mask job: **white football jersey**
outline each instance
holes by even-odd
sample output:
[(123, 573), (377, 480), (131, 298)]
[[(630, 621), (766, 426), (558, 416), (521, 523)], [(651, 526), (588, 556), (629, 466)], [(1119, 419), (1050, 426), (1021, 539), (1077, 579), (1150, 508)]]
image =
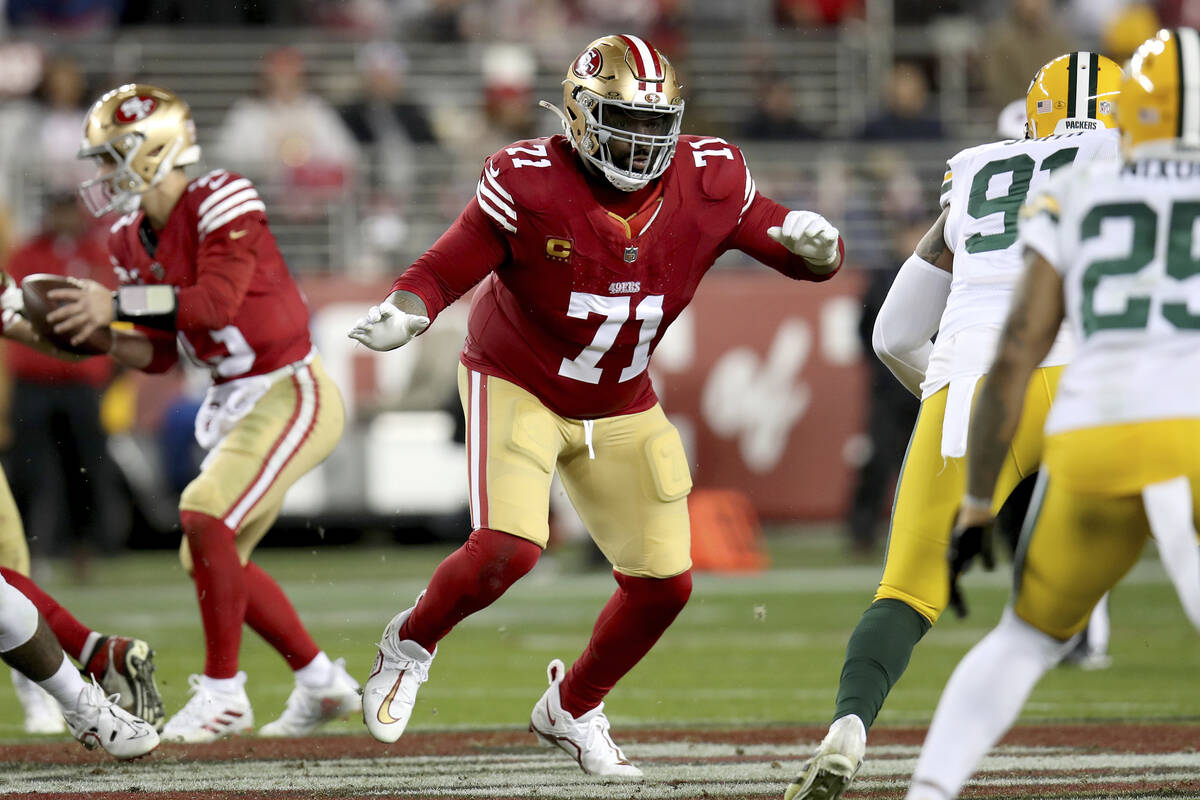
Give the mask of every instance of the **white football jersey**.
[[(943, 208), (949, 206), (944, 238), (954, 257), (951, 287), (921, 390), (924, 400), (958, 378), (978, 378), (990, 368), (1015, 287), (1023, 271), (1022, 249), (1017, 244), (1019, 211), (1030, 193), (1044, 186), (1052, 172), (1067, 166), (1100, 160), (1115, 161), (1119, 151), (1119, 133), (1114, 129), (1102, 129), (1024, 140), (1003, 140), (963, 150), (949, 160), (940, 200)], [(1074, 349), (1073, 339), (1065, 326), (1043, 366), (1062, 364), (1070, 359)]]
[(1200, 236), (1200, 161), (1147, 158), (1124, 164), (1085, 164), (1059, 176), (1032, 197), (1021, 221), (1020, 241), (1045, 257), (1063, 277), (1067, 320), (1079, 342), (1079, 350), (1063, 374), (1046, 426), (1047, 433), (1113, 424), (1179, 418), (1200, 418)]

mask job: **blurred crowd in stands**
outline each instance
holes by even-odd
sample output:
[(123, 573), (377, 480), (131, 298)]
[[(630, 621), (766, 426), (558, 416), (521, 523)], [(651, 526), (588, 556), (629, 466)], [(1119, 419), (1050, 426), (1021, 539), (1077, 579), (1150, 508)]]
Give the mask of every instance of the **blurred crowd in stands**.
[[(109, 270), (90, 220), (77, 216), (69, 198), (90, 165), (75, 160), (83, 112), (98, 91), (140, 75), (137, 60), (98, 71), (75, 57), (74, 44), (159, 28), (187, 38), (181, 26), (265, 33), (256, 91), (230, 99), (218, 124), (199, 130), (207, 162), (243, 172), (257, 181), (273, 212), (273, 227), (295, 271), (342, 271), (375, 278), (396, 273), (450, 221), (471, 195), (482, 158), (513, 140), (554, 133), (559, 123), (535, 105), (539, 98), (559, 103), (558, 78), (582, 43), (602, 33), (628, 31), (643, 35), (673, 58), (684, 77), (705, 58), (702, 45), (724, 28), (802, 43), (881, 35), (890, 48), (862, 85), (836, 86), (838, 92), (866, 92), (861, 119), (837, 129), (813, 117), (803, 96), (817, 81), (789, 61), (745, 53), (753, 87), (737, 117), (720, 123), (705, 81), (691, 82), (684, 131), (725, 136), (746, 149), (762, 190), (791, 206), (817, 208), (846, 233), (850, 265), (870, 271), (862, 324), (868, 340), (874, 309), (935, 208), (943, 161), (971, 137), (998, 138), (995, 122), (1002, 108), (1023, 95), (1036, 68), (1067, 50), (1094, 49), (1121, 62), (1160, 25), (1200, 25), (1200, 0), (1010, 0), (977, 4), (959, 0), (611, 0), (250, 0), (5, 0), (0, 46), (0, 185), (7, 210), (0, 212), (0, 260), (12, 269), (34, 249), (39, 270), (82, 275)], [(49, 444), (17, 440), (33, 432), (0, 422), (0, 444), (37, 551), (62, 553), (75, 525), (67, 511), (83, 509), (95, 525), (129, 525), (114, 512), (91, 513), (100, 491), (81, 495), (67, 485), (81, 473), (98, 485), (109, 478), (93, 462), (47, 465), (54, 441), (101, 442), (104, 433), (94, 422), (102, 393), (115, 376), (89, 368), (57, 368), (10, 356), (7, 381), (0, 383), (0, 418), (11, 412), (37, 424)], [(878, 415), (872, 417), (850, 524), (856, 548), (872, 548), (916, 406), (882, 369), (871, 379)], [(478, 53), (478, 95), (472, 103), (448, 102), (412, 88), (410, 53), (418, 44), (455, 43)], [(354, 43), (350, 80), (316, 85), (309, 41), (280, 42), (278, 31), (307, 28)], [(976, 125), (947, 114), (948, 80), (963, 84)], [(346, 246), (319, 259), (301, 248), (305, 230), (325, 247), (340, 235)], [(968, 40), (959, 70), (948, 73), (942, 45)], [(60, 476), (32, 493), (21, 488), (50, 471)], [(43, 498), (41, 512), (31, 513), (34, 493)], [(104, 549), (112, 533), (91, 536)]]

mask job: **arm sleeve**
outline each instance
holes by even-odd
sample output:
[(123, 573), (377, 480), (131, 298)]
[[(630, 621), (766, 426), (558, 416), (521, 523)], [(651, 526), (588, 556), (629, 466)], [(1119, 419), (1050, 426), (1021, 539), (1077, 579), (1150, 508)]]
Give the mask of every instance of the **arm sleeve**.
[(506, 238), (479, 207), (477, 200), (473, 199), (445, 233), (393, 283), (392, 291), (402, 290), (414, 293), (424, 301), (431, 322), (445, 308), (464, 294), (487, 275), (509, 260), (510, 249)]
[(781, 225), (789, 209), (760, 194), (756, 194), (730, 238), (728, 244), (792, 279), (811, 281), (826, 281), (840, 270), (844, 257), (844, 241), (839, 237), (839, 260), (835, 268), (823, 274), (814, 271), (805, 259), (792, 253), (765, 233), (769, 227)]
[[(207, 234), (201, 243), (197, 254), (196, 281), (193, 285), (180, 288), (177, 297), (176, 328), (181, 331), (219, 330), (232, 323), (243, 301), (254, 273), (256, 264), (255, 247), (260, 237), (266, 233), (266, 219), (260, 212), (237, 216), (236, 220)], [(235, 240), (230, 235), (233, 228), (246, 233)]]
[(908, 390), (919, 397), (921, 383), (924, 379), (932, 346), (931, 337), (936, 333), (950, 290), (952, 274), (925, 261), (915, 254), (908, 258), (898, 272), (877, 316), (872, 337), (873, 348), (878, 357)]

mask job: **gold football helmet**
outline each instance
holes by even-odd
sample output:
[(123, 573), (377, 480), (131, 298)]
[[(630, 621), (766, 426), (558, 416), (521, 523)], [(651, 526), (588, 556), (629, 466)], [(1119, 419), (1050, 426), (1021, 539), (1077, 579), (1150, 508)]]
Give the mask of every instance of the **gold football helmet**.
[(159, 183), (172, 169), (197, 162), (200, 157), (200, 149), (196, 142), (195, 128), (188, 105), (171, 91), (147, 84), (127, 84), (107, 92), (92, 105), (85, 118), (82, 145), (76, 157), (95, 159), (100, 170), (99, 176), (80, 183), (79, 193), (85, 204), (96, 217), (115, 210), (125, 213), (137, 208), (141, 194)]
[(1191, 27), (1160, 31), (1141, 45), (1131, 57), (1128, 74), (1123, 81), (1118, 100), (1118, 122), (1122, 132), (1123, 147), (1127, 155), (1140, 146), (1152, 141), (1177, 140), (1185, 147), (1200, 148), (1200, 34)]
[(1116, 96), (1120, 89), (1122, 74), (1120, 66), (1112, 60), (1096, 53), (1082, 51), (1062, 55), (1050, 61), (1036, 73), (1027, 91), (1026, 108), (1029, 138), (1038, 138), (1054, 134), (1116, 127), (1114, 108)]
[(624, 191), (635, 191), (663, 174), (671, 162), (679, 135), (684, 105), (681, 86), (669, 61), (647, 41), (632, 35), (608, 35), (595, 40), (573, 61), (563, 82), (563, 115), (560, 111), (566, 135), (583, 160), (597, 169), (616, 187)]

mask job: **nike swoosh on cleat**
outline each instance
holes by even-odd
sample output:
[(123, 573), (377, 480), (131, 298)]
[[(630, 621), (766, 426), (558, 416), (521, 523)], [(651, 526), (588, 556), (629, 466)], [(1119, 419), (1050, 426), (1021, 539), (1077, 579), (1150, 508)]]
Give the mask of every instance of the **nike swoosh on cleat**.
[(387, 725), (399, 722), (399, 720), (393, 717), (390, 713), (390, 704), (394, 699), (406, 670), (402, 670), (398, 676), (392, 688), (386, 696), (377, 713), (377, 718), (380, 723)]
[(546, 702), (547, 716), (549, 721), (552, 726), (557, 724), (551, 713), (551, 711), (548, 700), (547, 698)]

